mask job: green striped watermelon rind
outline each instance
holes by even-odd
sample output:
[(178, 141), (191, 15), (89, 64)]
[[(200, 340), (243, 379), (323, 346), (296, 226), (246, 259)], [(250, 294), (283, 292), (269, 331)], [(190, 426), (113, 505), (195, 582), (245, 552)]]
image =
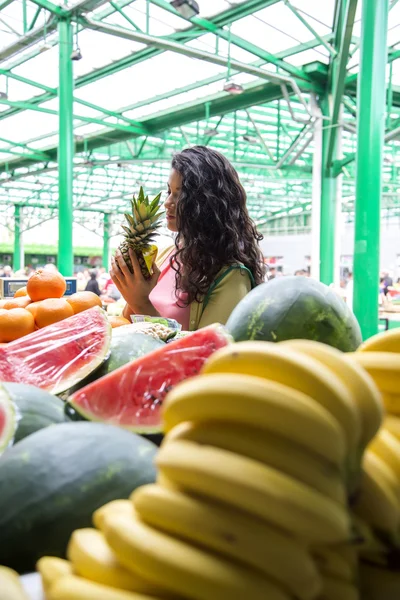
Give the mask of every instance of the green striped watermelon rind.
[(17, 427), (18, 417), (16, 408), (9, 395), (3, 385), (0, 384), (0, 456), (12, 443)]

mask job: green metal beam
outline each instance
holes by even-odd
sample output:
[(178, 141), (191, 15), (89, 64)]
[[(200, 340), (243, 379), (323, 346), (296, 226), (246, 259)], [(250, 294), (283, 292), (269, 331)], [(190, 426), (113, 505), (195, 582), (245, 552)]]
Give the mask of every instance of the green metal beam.
[[(323, 128), (322, 139), (322, 163), (321, 186), (320, 223), (320, 280), (327, 285), (333, 284), (334, 280), (335, 238), (337, 181), (333, 176), (331, 170), (328, 166), (327, 158), (328, 146), (328, 139), (330, 128)], [(323, 116), (329, 116), (329, 99), (326, 93), (321, 102), (321, 110)]]
[(42, 8), (59, 17), (65, 17), (68, 13), (68, 11), (47, 0), (31, 0), (32, 2), (41, 8)]
[(73, 73), (71, 57), (72, 46), (72, 29), (71, 22), (66, 19), (61, 19), (58, 24), (59, 42), (59, 137), (58, 158), (59, 180), (59, 230), (58, 253), (58, 269), (65, 276), (71, 276), (73, 272), (73, 165), (74, 149), (73, 126)]
[(326, 167), (330, 168), (333, 159), (337, 136), (337, 130), (342, 102), (345, 86), (345, 82), (351, 41), (356, 11), (357, 5), (357, 0), (340, 0), (337, 38), (338, 37), (337, 57), (334, 58), (331, 64), (332, 73), (330, 79), (332, 82), (333, 105), (331, 115), (330, 129), (328, 131), (326, 158)]
[(21, 206), (18, 204), (14, 204), (14, 236), (13, 259), (13, 270), (18, 271), (24, 266), (23, 251), (21, 226), (22, 214)]
[(102, 262), (102, 266), (108, 269), (110, 265), (110, 230), (111, 226), (110, 215), (109, 213), (104, 213), (103, 230), (103, 245)]
[(381, 216), (380, 209), (382, 186), (382, 174), (385, 104), (385, 77), (387, 57), (387, 39), (389, 0), (363, 0), (359, 87), (357, 96), (358, 110), (355, 229), (354, 260), (354, 286), (353, 309), (360, 324), (364, 340), (378, 332), (378, 308)]
[(2, 0), (0, 3), (0, 11), (1, 11), (8, 7), (14, 0)]

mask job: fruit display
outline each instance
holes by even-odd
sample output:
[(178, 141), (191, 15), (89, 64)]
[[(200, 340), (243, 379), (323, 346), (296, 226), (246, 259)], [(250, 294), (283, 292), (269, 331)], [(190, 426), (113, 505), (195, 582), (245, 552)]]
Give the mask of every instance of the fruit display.
[(129, 254), (130, 249), (134, 252), (137, 257), (144, 278), (149, 279), (152, 273), (152, 266), (158, 248), (153, 244), (155, 235), (162, 223), (163, 213), (162, 208), (161, 193), (157, 194), (151, 201), (144, 193), (143, 187), (140, 188), (137, 198), (133, 197), (131, 204), (132, 210), (131, 214), (125, 214), (126, 225), (122, 225), (124, 241), (120, 244), (120, 249), (124, 259), (130, 271), (133, 273), (133, 268)]
[(47, 554), (64, 557), (69, 537), (75, 529), (90, 526), (92, 512), (109, 501), (121, 498), (127, 498), (135, 487), (154, 482), (156, 473), (153, 464), (156, 448), (152, 443), (131, 433), (108, 425), (89, 423), (65, 423), (43, 429), (34, 433), (6, 451), (0, 458), (0, 480), (3, 484), (0, 499), (0, 563), (22, 572), (32, 571), (39, 557)]
[(95, 294), (89, 291), (80, 292), (67, 297), (62, 297), (66, 290), (66, 282), (61, 273), (39, 269), (27, 280), (27, 285), (17, 290), (13, 298), (7, 298), (0, 301), (0, 343), (6, 343), (14, 341), (30, 334), (36, 329), (40, 329), (59, 322), (87, 309), (97, 306), (102, 307), (101, 299)]
[(161, 420), (160, 411), (163, 401), (169, 390), (185, 379), (198, 374), (204, 363), (211, 354), (228, 344), (232, 340), (221, 325), (213, 325), (196, 331), (185, 337), (156, 349), (80, 389), (69, 397), (69, 404), (87, 419), (108, 422), (139, 432), (152, 433), (161, 431)]
[(52, 425), (65, 422), (64, 403), (58, 397), (36, 387), (21, 383), (6, 382), (2, 384), (15, 406), (18, 415), (15, 433), (13, 437), (13, 443), (15, 444), (36, 431)]
[(361, 331), (354, 314), (338, 295), (329, 287), (313, 279), (293, 276), (278, 278), (258, 286), (248, 294), (234, 309), (227, 323), (227, 328), (236, 341), (255, 340), (278, 342), (291, 339), (308, 339), (324, 343), (345, 352), (355, 351), (361, 343)]
[(34, 385), (52, 393), (57, 394), (71, 387), (88, 375), (102, 363), (109, 353), (111, 334), (111, 329), (104, 311), (97, 306), (23, 337), (0, 348), (0, 381), (17, 382)]

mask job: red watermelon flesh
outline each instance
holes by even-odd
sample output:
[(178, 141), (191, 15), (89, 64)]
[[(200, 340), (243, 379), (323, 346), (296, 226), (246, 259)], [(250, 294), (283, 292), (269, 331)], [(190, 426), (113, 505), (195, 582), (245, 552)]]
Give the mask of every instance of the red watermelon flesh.
[(0, 383), (0, 456), (12, 441), (17, 427), (18, 419), (15, 406), (8, 393)]
[(55, 394), (67, 390), (89, 374), (103, 362), (109, 351), (111, 336), (111, 327), (104, 311), (99, 306), (82, 312), (64, 320), (46, 327), (8, 344), (0, 349), (0, 381), (30, 384)]
[(167, 393), (181, 381), (198, 374), (204, 363), (211, 354), (230, 343), (231, 339), (222, 325), (213, 325), (199, 330), (149, 353), (125, 365), (79, 390), (69, 398), (69, 403), (83, 416), (91, 420), (97, 420), (132, 429), (138, 432), (149, 433), (160, 430), (161, 417), (160, 408)]

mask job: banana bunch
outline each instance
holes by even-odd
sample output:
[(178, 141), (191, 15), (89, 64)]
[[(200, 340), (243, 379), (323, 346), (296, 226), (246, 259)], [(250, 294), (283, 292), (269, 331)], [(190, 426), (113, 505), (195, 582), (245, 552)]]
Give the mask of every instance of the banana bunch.
[(0, 565), (0, 596), (1, 600), (28, 600), (28, 597), (20, 581), (19, 576), (15, 571), (9, 568)]

